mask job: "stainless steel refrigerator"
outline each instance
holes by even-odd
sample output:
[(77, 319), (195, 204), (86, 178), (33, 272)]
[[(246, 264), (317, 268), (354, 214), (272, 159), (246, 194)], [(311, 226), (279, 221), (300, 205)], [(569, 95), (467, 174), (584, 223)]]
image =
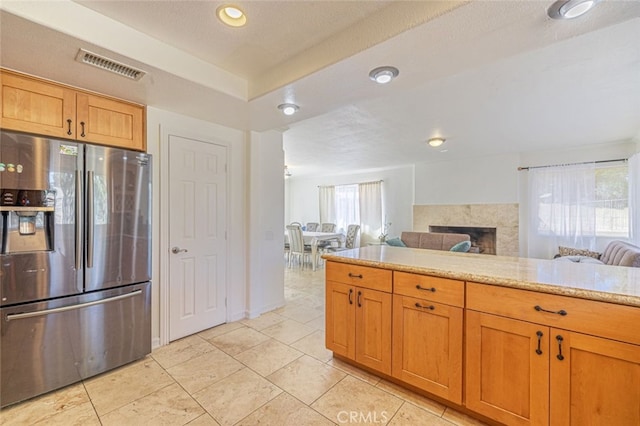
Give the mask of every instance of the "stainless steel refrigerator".
[(143, 357), (151, 351), (150, 303), (151, 209), (151, 158), (148, 154), (5, 131), (0, 131), (0, 223), (1, 235), (0, 258), (0, 403), (2, 407), (64, 386)]

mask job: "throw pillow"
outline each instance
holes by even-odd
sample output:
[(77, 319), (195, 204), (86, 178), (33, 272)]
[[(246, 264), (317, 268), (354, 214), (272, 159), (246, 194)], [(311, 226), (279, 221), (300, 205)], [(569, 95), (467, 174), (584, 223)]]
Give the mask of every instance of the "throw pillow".
[(591, 257), (595, 259), (599, 259), (602, 253), (592, 251), (585, 249), (581, 249), (573, 248), (569, 247), (559, 246), (559, 252), (560, 256), (586, 256)]
[(397, 238), (394, 238), (386, 240), (387, 245), (399, 247), (406, 247), (406, 245), (399, 237), (395, 237)]
[(451, 247), (450, 251), (455, 252), (468, 252), (471, 246), (471, 242), (469, 241), (463, 241), (461, 242), (456, 244), (452, 247)]

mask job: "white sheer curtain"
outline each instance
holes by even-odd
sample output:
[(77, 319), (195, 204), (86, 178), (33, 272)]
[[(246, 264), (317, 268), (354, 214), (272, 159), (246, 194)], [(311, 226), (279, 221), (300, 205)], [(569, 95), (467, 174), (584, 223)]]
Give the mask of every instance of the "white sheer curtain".
[(336, 223), (335, 195), (335, 186), (319, 186), (319, 217), (321, 223)]
[(631, 241), (640, 246), (640, 153), (637, 153), (628, 160), (629, 176), (629, 201), (630, 223), (630, 235)]
[(530, 257), (550, 259), (556, 254), (559, 245), (594, 250), (596, 249), (596, 197), (595, 164), (587, 164), (529, 169), (529, 213), (528, 252)]
[(382, 230), (382, 202), (381, 181), (373, 182), (359, 184), (360, 223), (361, 227), (360, 232), (361, 242), (376, 241)]

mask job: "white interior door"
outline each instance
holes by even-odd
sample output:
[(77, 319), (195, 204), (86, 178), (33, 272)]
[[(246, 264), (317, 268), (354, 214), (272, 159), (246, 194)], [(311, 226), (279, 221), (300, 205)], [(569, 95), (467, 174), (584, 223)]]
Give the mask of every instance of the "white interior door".
[(226, 321), (226, 273), (227, 261), (226, 226), (226, 147), (192, 139), (171, 135), (169, 139), (169, 246), (171, 251), (169, 266), (169, 339), (172, 341), (222, 323)]

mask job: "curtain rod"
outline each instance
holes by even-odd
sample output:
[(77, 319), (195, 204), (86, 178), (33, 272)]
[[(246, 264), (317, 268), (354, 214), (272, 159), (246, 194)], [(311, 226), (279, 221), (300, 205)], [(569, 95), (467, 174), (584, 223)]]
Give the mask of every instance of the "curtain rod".
[(522, 167), (518, 167), (517, 170), (519, 171), (533, 169), (552, 167), (556, 167), (572, 165), (590, 164), (592, 163), (596, 164), (614, 162), (625, 162), (629, 159), (624, 158), (622, 159), (604, 160), (573, 163), (568, 163), (552, 165), (538, 166)]
[(346, 184), (328, 185), (319, 185), (317, 186), (318, 188), (323, 187), (330, 187), (341, 186), (356, 185), (372, 183), (381, 183), (385, 181), (383, 180), (375, 180), (377, 181), (372, 181), (356, 183)]

